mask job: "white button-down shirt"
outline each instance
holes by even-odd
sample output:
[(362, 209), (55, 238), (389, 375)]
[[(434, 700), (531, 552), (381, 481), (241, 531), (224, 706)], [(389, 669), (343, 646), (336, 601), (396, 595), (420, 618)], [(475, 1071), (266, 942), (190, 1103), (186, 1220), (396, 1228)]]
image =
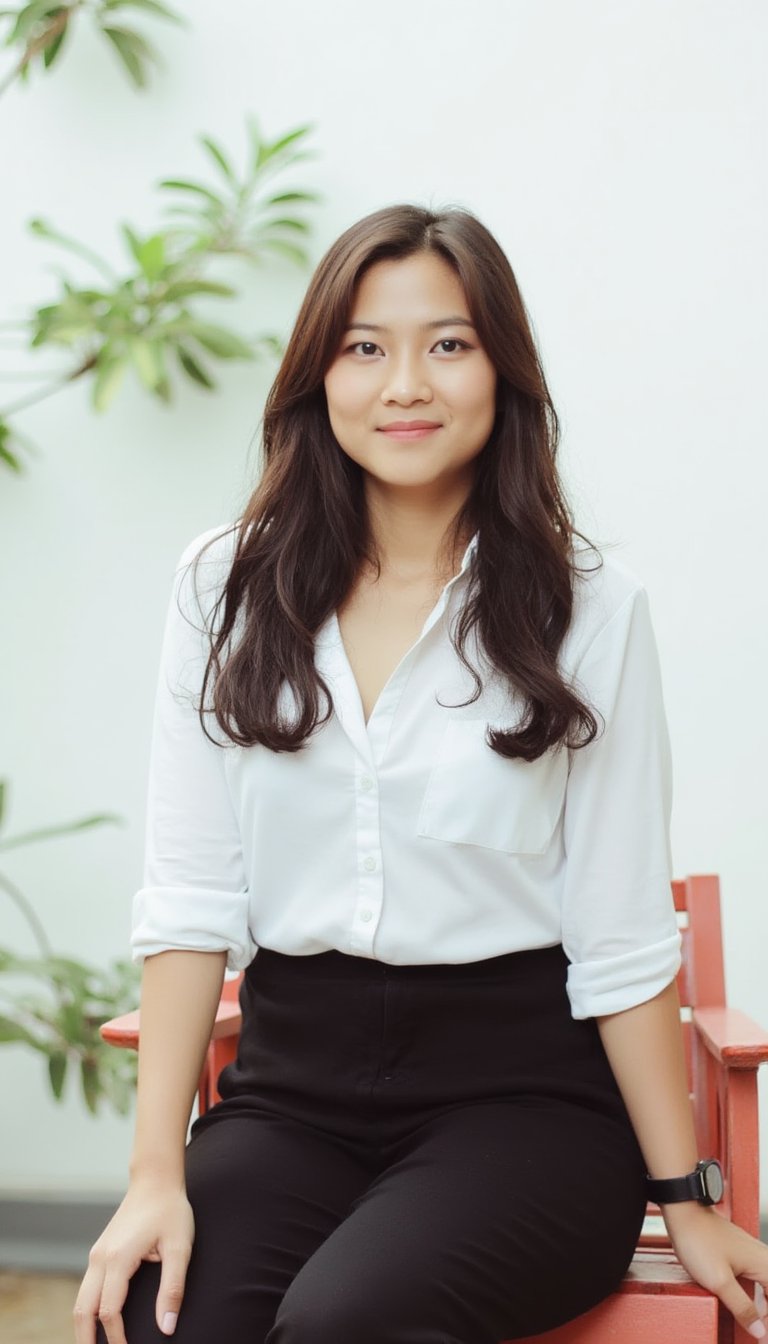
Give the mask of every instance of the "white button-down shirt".
[[(297, 753), (238, 747), (225, 738), (209, 715), (209, 729), (225, 746), (213, 745), (202, 732), (194, 703), (208, 650), (200, 614), (208, 616), (231, 563), (233, 537), (215, 529), (189, 543), (178, 563), (165, 629), (151, 745), (143, 884), (134, 899), (131, 945), (134, 962), (166, 949), (226, 950), (229, 970), (245, 969), (260, 945), (298, 956), (332, 949), (396, 964), (476, 961), (510, 951), (562, 943), (569, 961), (567, 991), (575, 1019), (620, 1011), (656, 995), (673, 979), (681, 963), (681, 944), (670, 886), (671, 763), (657, 652), (645, 588), (625, 566), (606, 553), (600, 570), (577, 579), (574, 615), (560, 654), (560, 667), (601, 714), (606, 728), (587, 748), (550, 750), (534, 762), (500, 757), (485, 743), (486, 725), (510, 727), (521, 717), (523, 702), (490, 667), (474, 634), (467, 649), (485, 684), (480, 699), (462, 706), (475, 687), (448, 637), (473, 582), (476, 533), (414, 642), (389, 677), (367, 722), (334, 612), (316, 635), (315, 660), (333, 695), (333, 715)], [(211, 536), (219, 537), (199, 562), (196, 581), (188, 562)], [(296, 703), (284, 682), (281, 706), (289, 714)], [(595, 556), (585, 551), (581, 563), (594, 566)]]

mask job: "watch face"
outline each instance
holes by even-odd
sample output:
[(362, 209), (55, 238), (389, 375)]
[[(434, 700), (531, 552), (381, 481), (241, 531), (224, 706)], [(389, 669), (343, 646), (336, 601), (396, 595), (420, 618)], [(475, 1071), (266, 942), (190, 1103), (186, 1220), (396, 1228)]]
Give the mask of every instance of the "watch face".
[(718, 1162), (713, 1159), (703, 1167), (703, 1176), (705, 1187), (710, 1198), (714, 1203), (718, 1203), (722, 1199), (724, 1188), (721, 1171)]

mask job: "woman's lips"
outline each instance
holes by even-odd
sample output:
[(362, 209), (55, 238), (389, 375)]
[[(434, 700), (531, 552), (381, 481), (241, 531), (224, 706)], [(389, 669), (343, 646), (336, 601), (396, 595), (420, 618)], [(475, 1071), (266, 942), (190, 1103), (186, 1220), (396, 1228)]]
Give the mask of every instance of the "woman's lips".
[(436, 424), (430, 424), (432, 425), (411, 426), (400, 428), (394, 428), (382, 427), (379, 432), (382, 432), (393, 438), (401, 440), (406, 440), (419, 439), (427, 436), (435, 432), (443, 426)]

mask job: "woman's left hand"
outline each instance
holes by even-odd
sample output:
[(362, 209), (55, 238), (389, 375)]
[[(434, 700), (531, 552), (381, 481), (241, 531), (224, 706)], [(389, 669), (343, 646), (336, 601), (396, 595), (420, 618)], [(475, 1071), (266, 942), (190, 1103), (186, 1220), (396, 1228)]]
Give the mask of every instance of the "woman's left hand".
[(761, 1319), (767, 1314), (763, 1298), (759, 1307), (737, 1281), (737, 1276), (747, 1277), (768, 1292), (768, 1246), (716, 1212), (714, 1207), (686, 1201), (680, 1204), (663, 1206), (662, 1211), (669, 1236), (679, 1261), (694, 1280), (717, 1296), (741, 1326), (757, 1338), (766, 1338), (766, 1328)]

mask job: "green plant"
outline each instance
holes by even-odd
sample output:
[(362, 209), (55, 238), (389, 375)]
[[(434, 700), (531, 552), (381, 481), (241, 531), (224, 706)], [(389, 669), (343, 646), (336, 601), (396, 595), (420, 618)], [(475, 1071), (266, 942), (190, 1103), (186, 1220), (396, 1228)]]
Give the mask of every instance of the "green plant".
[(30, 327), (30, 348), (63, 347), (74, 353), (74, 366), (41, 389), (0, 410), (0, 459), (10, 470), (22, 471), (17, 445), (33, 452), (33, 446), (9, 424), (9, 417), (86, 375), (92, 376), (92, 405), (103, 412), (114, 398), (129, 367), (133, 367), (144, 389), (166, 403), (173, 399), (168, 364), (173, 356), (183, 375), (207, 391), (217, 387), (208, 364), (213, 359), (254, 359), (265, 353), (280, 353), (281, 341), (272, 332), (243, 336), (197, 314), (194, 303), (203, 298), (231, 298), (238, 292), (229, 285), (203, 275), (204, 268), (217, 257), (231, 256), (257, 267), (275, 253), (303, 267), (309, 259), (304, 242), (311, 228), (302, 213), (308, 205), (322, 199), (318, 193), (296, 188), (274, 190), (273, 177), (312, 155), (303, 145), (311, 127), (303, 125), (270, 141), (262, 137), (254, 117), (247, 117), (247, 162), (240, 175), (220, 145), (209, 136), (198, 137), (216, 172), (215, 184), (180, 178), (165, 178), (156, 185), (175, 198), (166, 208), (177, 223), (141, 236), (125, 222), (120, 226), (133, 269), (121, 276), (88, 246), (58, 233), (42, 219), (32, 219), (28, 225), (35, 234), (65, 247), (87, 261), (100, 273), (101, 285), (80, 287), (62, 276), (62, 297), (40, 308), (19, 325)]
[(84, 13), (92, 16), (96, 27), (111, 45), (135, 87), (144, 87), (147, 82), (147, 66), (150, 60), (160, 64), (157, 52), (139, 32), (115, 21), (116, 10), (132, 9), (185, 26), (186, 20), (157, 0), (98, 0), (94, 3), (78, 0), (68, 4), (57, 3), (53, 0), (33, 0), (19, 7), (0, 10), (0, 18), (12, 18), (13, 24), (4, 41), (4, 46), (21, 49), (21, 57), (0, 85), (0, 95), (17, 79), (27, 82), (35, 59), (46, 72), (56, 61), (74, 24), (75, 16)]
[[(133, 1052), (111, 1048), (100, 1038), (99, 1027), (110, 1018), (134, 1008), (139, 998), (140, 970), (129, 961), (114, 961), (106, 970), (54, 953), (34, 908), (5, 874), (0, 873), (0, 887), (25, 917), (37, 945), (39, 956), (20, 956), (0, 946), (0, 1044), (23, 1044), (47, 1058), (48, 1077), (54, 1097), (61, 1100), (69, 1067), (79, 1069), (83, 1099), (89, 1111), (96, 1115), (101, 1101), (109, 1102), (121, 1115), (129, 1111), (136, 1080), (137, 1059)], [(0, 839), (1, 852), (121, 819), (113, 814), (97, 814), (68, 823)], [(6, 785), (0, 781), (0, 831), (4, 822)], [(39, 987), (30, 992), (29, 980)]]

